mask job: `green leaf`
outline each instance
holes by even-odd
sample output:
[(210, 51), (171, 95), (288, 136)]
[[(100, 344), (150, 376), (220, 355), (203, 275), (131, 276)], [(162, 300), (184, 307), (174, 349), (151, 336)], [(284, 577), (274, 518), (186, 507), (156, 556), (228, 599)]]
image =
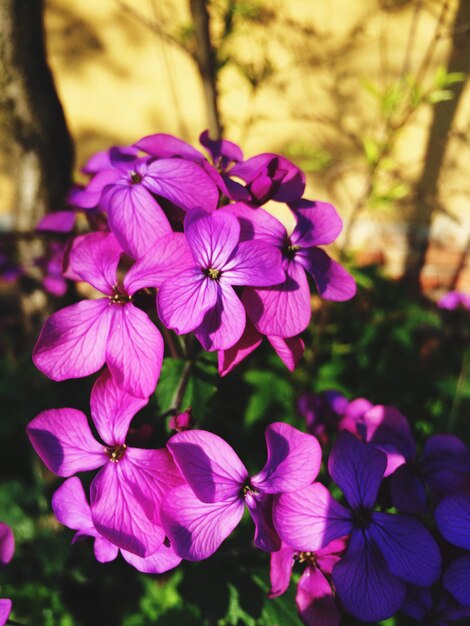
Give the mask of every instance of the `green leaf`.
[[(183, 410), (189, 407), (193, 408), (193, 414), (197, 419), (201, 419), (217, 390), (218, 373), (215, 363), (211, 360), (206, 359), (203, 361), (195, 362), (189, 365), (190, 371), (180, 408)], [(176, 392), (182, 380), (188, 362), (180, 359), (165, 358), (163, 364), (159, 382), (156, 391), (156, 397), (160, 411), (164, 413), (172, 408)]]
[(251, 425), (260, 419), (264, 417), (275, 407), (280, 407), (286, 416), (293, 413), (295, 401), (294, 391), (287, 376), (267, 371), (252, 370), (247, 372), (244, 377), (246, 382), (255, 387), (250, 397), (245, 415), (245, 425)]
[(256, 622), (254, 618), (249, 615), (240, 605), (240, 595), (238, 589), (232, 584), (228, 582), (229, 600), (229, 604), (227, 612), (224, 618), (218, 620), (218, 626), (256, 626)]

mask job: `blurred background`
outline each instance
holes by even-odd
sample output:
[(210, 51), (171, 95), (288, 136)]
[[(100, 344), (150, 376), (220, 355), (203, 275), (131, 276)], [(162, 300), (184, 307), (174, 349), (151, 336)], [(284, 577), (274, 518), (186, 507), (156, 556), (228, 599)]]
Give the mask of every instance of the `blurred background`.
[[(106, 0), (93, 2), (74, 0), (3, 0), (0, 6), (0, 441), (0, 518), (14, 526), (18, 553), (9, 568), (1, 573), (2, 596), (14, 598), (14, 617), (19, 623), (50, 626), (180, 624), (279, 626), (298, 625), (292, 594), (272, 602), (266, 599), (268, 562), (263, 555), (247, 555), (251, 529), (231, 540), (224, 554), (160, 578), (140, 576), (122, 563), (101, 566), (94, 561), (89, 541), (70, 548), (71, 533), (56, 524), (50, 512), (50, 496), (59, 483), (34, 456), (24, 435), (24, 426), (42, 409), (70, 405), (88, 412), (90, 380), (54, 384), (33, 369), (30, 354), (45, 315), (77, 299), (71, 285), (57, 297), (43, 289), (48, 239), (33, 232), (44, 213), (62, 208), (71, 181), (86, 181), (79, 169), (95, 151), (132, 143), (149, 133), (171, 133), (195, 145), (202, 130), (240, 144), (246, 158), (262, 152), (279, 152), (301, 167), (308, 176), (307, 198), (334, 203), (345, 223), (333, 255), (347, 263), (360, 287), (353, 302), (332, 305), (312, 298), (313, 322), (306, 334), (306, 357), (292, 376), (266, 348), (222, 382), (217, 378), (213, 358), (196, 374), (189, 399), (200, 425), (220, 433), (261, 468), (264, 425), (279, 418), (303, 427), (295, 405), (301, 393), (337, 388), (351, 398), (363, 395), (375, 403), (396, 405), (411, 419), (417, 438), (436, 432), (452, 432), (468, 439), (467, 418), (470, 406), (469, 312), (438, 310), (435, 299), (449, 290), (470, 291), (470, 83), (470, 3), (466, 0), (274, 0)], [(140, 419), (151, 424), (165, 409), (165, 395), (174, 383), (169, 365), (155, 397)], [(161, 428), (154, 440), (164, 442), (165, 434)], [(227, 557), (233, 565), (227, 577)]]

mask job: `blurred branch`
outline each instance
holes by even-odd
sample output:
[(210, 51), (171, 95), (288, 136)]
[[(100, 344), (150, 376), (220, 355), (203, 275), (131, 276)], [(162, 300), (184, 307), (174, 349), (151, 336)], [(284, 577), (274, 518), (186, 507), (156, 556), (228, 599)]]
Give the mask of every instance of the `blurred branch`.
[(219, 114), (218, 103), (217, 73), (216, 66), (216, 57), (210, 34), (210, 16), (207, 7), (207, 0), (190, 0), (190, 6), (195, 28), (196, 46), (196, 59), (203, 86), (208, 122), (209, 137), (214, 140), (220, 139), (222, 134), (222, 127)]

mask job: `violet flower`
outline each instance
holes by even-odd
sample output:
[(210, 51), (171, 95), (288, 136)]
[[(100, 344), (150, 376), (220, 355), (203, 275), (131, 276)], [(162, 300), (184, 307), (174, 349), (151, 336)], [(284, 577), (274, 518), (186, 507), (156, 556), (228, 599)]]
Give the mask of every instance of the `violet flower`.
[(404, 600), (407, 583), (429, 587), (439, 576), (441, 559), (438, 547), (428, 530), (414, 517), (374, 511), (379, 489), (387, 464), (387, 459), (383, 452), (359, 440), (346, 431), (339, 435), (330, 455), (328, 465), (330, 475), (343, 492), (350, 506), (346, 508), (335, 501), (323, 485), (316, 483), (294, 493), (280, 495), (274, 505), (273, 517), (276, 528), (282, 540), (298, 551), (316, 552), (335, 539), (350, 535), (346, 554), (335, 566), (332, 573), (333, 581), (341, 603), (345, 610), (359, 619), (370, 621), (386, 619), (396, 612)]
[(331, 583), (331, 574), (334, 566), (340, 559), (340, 554), (344, 551), (346, 543), (344, 539), (338, 539), (333, 541), (324, 548), (314, 552), (297, 552), (284, 543), (280, 550), (271, 554), (271, 565), (270, 570), (271, 590), (267, 593), (271, 599), (284, 593), (288, 588), (293, 567), (295, 561), (307, 565), (297, 585), (296, 603), (299, 614), (305, 626), (339, 626), (341, 616), (336, 603)]
[(320, 296), (328, 300), (341, 301), (349, 299), (355, 295), (356, 287), (353, 278), (340, 264), (334, 261), (318, 246), (333, 242), (340, 233), (342, 226), (341, 220), (333, 206), (325, 203), (304, 200), (297, 203), (294, 213), (297, 220), (296, 226), (290, 237), (283, 224), (262, 208), (254, 209), (241, 203), (224, 207), (222, 211), (236, 215), (241, 225), (241, 240), (264, 241), (276, 247), (282, 255), (282, 265), (285, 272), (285, 278), (282, 283), (266, 288), (248, 288), (243, 290), (242, 299), (248, 315), (259, 332), (268, 336), (283, 337), (293, 337), (305, 330), (311, 319), (310, 289), (307, 280), (306, 271), (312, 276), (317, 286)]
[(163, 525), (176, 553), (184, 559), (201, 560), (210, 557), (240, 522), (246, 504), (255, 524), (255, 545), (263, 550), (272, 551), (280, 549), (280, 541), (272, 525), (271, 515), (272, 495), (297, 490), (311, 483), (317, 475), (321, 465), (321, 449), (316, 439), (284, 423), (273, 423), (267, 427), (265, 433), (268, 457), (265, 467), (251, 479), (247, 469), (231, 447), (217, 435), (201, 430), (188, 431), (177, 434), (170, 439), (167, 445), (188, 484), (175, 488), (166, 498), (162, 511)]
[(415, 619), (421, 624), (437, 626), (446, 626), (451, 623), (461, 620), (466, 617), (470, 617), (470, 607), (465, 607), (458, 603), (451, 595), (446, 592), (440, 594), (437, 601), (430, 589), (417, 587), (410, 587), (404, 602), (400, 609), (400, 612)]
[(80, 411), (70, 408), (45, 410), (28, 424), (27, 433), (34, 448), (48, 469), (59, 476), (69, 477), (78, 472), (102, 468), (91, 483), (91, 512), (93, 524), (97, 531), (112, 543), (123, 549), (143, 557), (151, 555), (162, 545), (165, 536), (160, 519), (160, 504), (168, 489), (183, 482), (167, 450), (149, 450), (129, 447), (126, 443), (126, 437), (131, 419), (148, 401), (124, 393), (115, 384), (107, 370), (95, 383), (91, 396), (91, 413), (93, 422), (104, 444), (96, 440), (91, 432), (86, 416)]
[(33, 352), (33, 360), (37, 368), (54, 380), (58, 381), (90, 375), (107, 363), (118, 385), (126, 392), (139, 397), (147, 397), (154, 391), (161, 368), (163, 356), (163, 338), (146, 313), (133, 305), (133, 293), (146, 286), (152, 286), (167, 277), (165, 268), (184, 256), (181, 234), (172, 234), (166, 237), (158, 261), (149, 255), (133, 266), (124, 278), (122, 285), (117, 280), (117, 269), (122, 250), (112, 233), (92, 233), (77, 238), (70, 253), (70, 265), (73, 272), (104, 294), (103, 298), (79, 302), (58, 311), (46, 320)]
[[(470, 495), (451, 495), (441, 500), (435, 512), (436, 523), (442, 535), (450, 543), (466, 550), (470, 550)], [(443, 576), (443, 585), (461, 604), (470, 607), (470, 553), (454, 560), (446, 570)]]
[[(273, 285), (284, 279), (279, 252), (271, 245), (257, 241), (239, 243), (240, 227), (234, 216), (221, 212), (207, 213), (202, 210), (193, 210), (185, 218), (185, 235), (193, 259), (186, 265), (183, 260), (179, 260), (172, 277), (164, 282), (160, 287), (157, 300), (159, 316), (165, 325), (180, 334), (193, 331), (206, 350), (211, 351), (229, 348), (237, 342), (243, 333), (246, 319), (244, 308), (233, 287), (245, 285)], [(157, 252), (161, 249), (157, 244)]]
[(174, 568), (181, 562), (181, 558), (176, 555), (170, 546), (164, 542), (155, 552), (146, 557), (141, 557), (132, 552), (122, 549), (112, 543), (98, 532), (93, 521), (91, 510), (80, 480), (76, 476), (66, 480), (55, 492), (52, 499), (52, 506), (55, 516), (60, 523), (79, 532), (74, 535), (72, 544), (87, 537), (94, 537), (94, 557), (101, 563), (110, 562), (116, 558), (119, 551), (125, 560), (139, 571), (146, 573), (159, 574)]
[(414, 454), (407, 459), (407, 463), (399, 467), (391, 477), (391, 491), (393, 504), (401, 511), (409, 513), (426, 513), (445, 496), (466, 492), (470, 492), (470, 449), (456, 436), (448, 434), (439, 434), (429, 437), (425, 442), (422, 454), (418, 457)]

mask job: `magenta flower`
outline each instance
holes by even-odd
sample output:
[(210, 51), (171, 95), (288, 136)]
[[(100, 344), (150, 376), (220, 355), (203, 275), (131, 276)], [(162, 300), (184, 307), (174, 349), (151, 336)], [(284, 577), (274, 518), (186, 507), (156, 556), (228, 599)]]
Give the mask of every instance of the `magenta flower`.
[(442, 296), (437, 302), (437, 306), (442, 309), (451, 310), (462, 308), (470, 311), (470, 295), (462, 292), (456, 291), (451, 291)]
[(234, 451), (223, 439), (207, 431), (195, 430), (180, 433), (171, 438), (167, 445), (188, 484), (173, 489), (166, 499), (162, 511), (163, 525), (176, 553), (183, 558), (190, 560), (200, 560), (210, 557), (240, 522), (246, 504), (255, 524), (255, 545), (264, 550), (271, 551), (280, 549), (280, 541), (272, 525), (271, 514), (273, 494), (295, 491), (311, 483), (317, 475), (321, 465), (321, 449), (316, 439), (284, 423), (274, 423), (267, 427), (265, 435), (268, 453), (268, 459), (263, 469), (250, 479), (247, 469)]
[(240, 220), (242, 240), (251, 240), (264, 241), (278, 248), (282, 255), (282, 265), (285, 272), (285, 279), (279, 284), (266, 288), (248, 288), (243, 291), (242, 300), (250, 318), (259, 332), (268, 336), (283, 337), (293, 337), (299, 334), (308, 326), (311, 316), (310, 293), (306, 272), (312, 276), (322, 297), (329, 300), (342, 301), (353, 297), (356, 289), (354, 279), (340, 264), (334, 261), (318, 246), (333, 242), (341, 231), (342, 223), (334, 207), (329, 204), (304, 200), (296, 203), (294, 213), (297, 223), (293, 233), (289, 236), (285, 227), (275, 218), (263, 209), (254, 209), (241, 203), (231, 205), (221, 210), (236, 216)]
[(116, 558), (119, 551), (127, 562), (141, 572), (157, 574), (162, 573), (174, 568), (181, 562), (181, 558), (176, 555), (170, 546), (164, 543), (153, 553), (146, 557), (141, 557), (131, 552), (121, 549), (100, 534), (94, 524), (90, 507), (88, 503), (80, 480), (75, 476), (65, 481), (54, 494), (52, 500), (52, 508), (57, 519), (61, 524), (78, 531), (74, 537), (72, 543), (88, 537), (94, 537), (94, 553), (97, 560), (102, 563), (110, 562)]
[(104, 294), (104, 298), (79, 302), (56, 312), (46, 321), (33, 352), (33, 360), (38, 369), (56, 381), (87, 376), (97, 371), (106, 363), (111, 371), (116, 383), (126, 392), (139, 397), (148, 397), (155, 389), (161, 368), (163, 356), (163, 340), (160, 333), (145, 313), (133, 305), (133, 293), (146, 286), (151, 286), (167, 277), (166, 268), (182, 256), (183, 234), (172, 234), (164, 238), (161, 254), (158, 259), (148, 256), (135, 264), (126, 275), (121, 286), (117, 278), (117, 269), (122, 250), (112, 233), (93, 233), (76, 238), (70, 256), (70, 264), (73, 272)]
[(427, 529), (415, 518), (375, 511), (377, 496), (388, 462), (383, 452), (358, 440), (346, 431), (339, 435), (330, 455), (328, 465), (330, 476), (343, 492), (351, 508), (346, 508), (335, 501), (323, 485), (316, 483), (294, 493), (282, 494), (274, 504), (273, 519), (281, 539), (296, 550), (314, 552), (324, 547), (334, 539), (350, 535), (345, 557), (333, 568), (332, 576), (337, 593), (345, 610), (359, 619), (370, 621), (386, 619), (396, 612), (404, 600), (407, 583), (428, 587), (439, 578), (441, 558), (438, 546)]
[(105, 372), (95, 383), (91, 396), (91, 413), (93, 422), (104, 444), (96, 440), (90, 430), (86, 416), (80, 411), (70, 408), (45, 410), (28, 424), (27, 433), (34, 448), (49, 470), (62, 477), (69, 477), (78, 472), (102, 468), (91, 483), (91, 513), (94, 526), (98, 532), (112, 543), (123, 549), (143, 557), (151, 555), (162, 545), (165, 535), (160, 522), (160, 507), (162, 499), (170, 488), (183, 482), (167, 450), (152, 450), (133, 448), (126, 445), (126, 437), (131, 420), (137, 411), (145, 405), (148, 401), (125, 394), (115, 384), (109, 373)]
[[(0, 568), (6, 566), (11, 560), (13, 556), (15, 548), (15, 543), (14, 536), (9, 526), (3, 522), (0, 522)], [(4, 626), (6, 623), (10, 614), (12, 606), (12, 601), (9, 599), (0, 598), (0, 626)]]
[[(185, 236), (193, 258), (186, 265), (182, 258), (174, 269), (174, 276), (162, 283), (157, 299), (159, 316), (165, 325), (180, 334), (193, 331), (205, 349), (209, 351), (227, 349), (236, 343), (243, 334), (246, 318), (244, 308), (233, 287), (245, 285), (273, 285), (284, 279), (279, 252), (271, 245), (257, 241), (239, 243), (240, 227), (236, 218), (221, 211), (210, 213), (200, 210), (193, 210), (185, 218)], [(157, 245), (157, 255), (161, 247)]]
[(340, 554), (344, 551), (346, 544), (345, 539), (338, 539), (333, 541), (324, 548), (315, 552), (297, 552), (284, 543), (280, 550), (271, 554), (271, 564), (270, 571), (271, 589), (268, 594), (271, 599), (284, 593), (288, 589), (294, 563), (295, 561), (307, 565), (297, 585), (296, 603), (301, 619), (306, 626), (339, 626), (340, 620), (340, 613), (336, 603), (331, 583), (331, 574), (334, 566), (340, 559)]

